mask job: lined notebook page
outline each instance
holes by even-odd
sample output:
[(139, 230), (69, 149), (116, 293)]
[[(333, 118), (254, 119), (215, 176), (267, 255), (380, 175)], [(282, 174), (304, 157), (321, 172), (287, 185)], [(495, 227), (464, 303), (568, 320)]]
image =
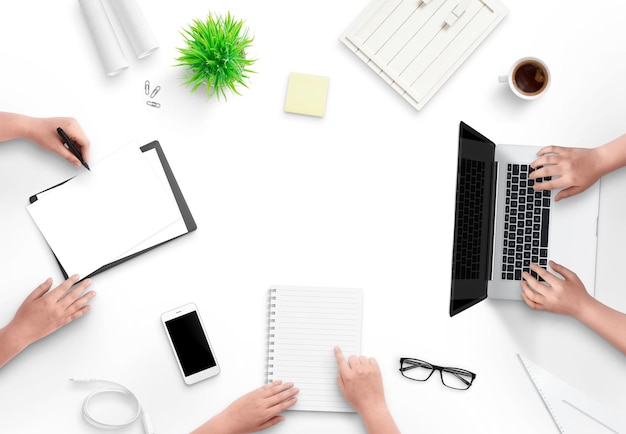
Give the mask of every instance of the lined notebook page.
[(335, 346), (339, 346), (347, 359), (352, 354), (360, 356), (362, 319), (362, 289), (299, 287), (273, 287), (270, 291), (269, 323), (268, 382), (278, 379), (294, 382), (299, 389), (298, 402), (289, 410), (353, 412), (355, 411), (342, 395), (337, 382), (338, 370), (333, 350)]

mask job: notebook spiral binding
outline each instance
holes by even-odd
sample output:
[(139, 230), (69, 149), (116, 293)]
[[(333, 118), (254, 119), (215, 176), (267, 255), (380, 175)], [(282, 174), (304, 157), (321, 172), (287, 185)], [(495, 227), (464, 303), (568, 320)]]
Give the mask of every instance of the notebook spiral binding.
[(274, 358), (274, 340), (275, 322), (276, 294), (276, 289), (272, 288), (269, 292), (268, 305), (268, 310), (269, 314), (268, 319), (268, 338), (267, 381), (268, 383), (274, 380), (273, 376), (274, 376), (273, 368), (274, 368), (273, 362)]

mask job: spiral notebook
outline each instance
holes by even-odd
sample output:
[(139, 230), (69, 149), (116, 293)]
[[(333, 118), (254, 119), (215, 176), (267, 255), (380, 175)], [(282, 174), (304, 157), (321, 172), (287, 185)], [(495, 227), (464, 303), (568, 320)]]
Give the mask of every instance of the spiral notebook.
[(335, 346), (339, 346), (347, 359), (351, 355), (360, 355), (362, 324), (362, 289), (275, 286), (270, 289), (268, 357), (267, 382), (279, 379), (294, 382), (299, 389), (298, 402), (289, 410), (348, 412), (355, 411), (342, 395), (337, 383), (338, 370), (333, 350)]

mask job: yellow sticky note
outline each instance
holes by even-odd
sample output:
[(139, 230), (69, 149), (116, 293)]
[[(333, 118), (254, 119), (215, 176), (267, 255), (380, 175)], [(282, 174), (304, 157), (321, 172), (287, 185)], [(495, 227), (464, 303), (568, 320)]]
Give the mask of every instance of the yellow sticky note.
[(321, 117), (324, 116), (328, 91), (329, 81), (329, 77), (291, 72), (289, 78), (285, 103), (284, 110), (286, 112), (296, 113)]

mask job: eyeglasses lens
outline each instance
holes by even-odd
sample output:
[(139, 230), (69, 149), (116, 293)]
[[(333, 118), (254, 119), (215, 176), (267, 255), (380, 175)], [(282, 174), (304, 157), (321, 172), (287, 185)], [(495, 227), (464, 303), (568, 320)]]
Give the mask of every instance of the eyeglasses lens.
[(463, 370), (452, 368), (444, 368), (441, 372), (441, 377), (444, 384), (448, 387), (456, 389), (464, 390), (469, 388), (472, 382), (472, 377), (471, 373)]
[(407, 359), (402, 362), (401, 367), (401, 371), (404, 376), (411, 379), (420, 381), (424, 381), (429, 378), (433, 371), (433, 367), (428, 363), (420, 360), (414, 359)]

